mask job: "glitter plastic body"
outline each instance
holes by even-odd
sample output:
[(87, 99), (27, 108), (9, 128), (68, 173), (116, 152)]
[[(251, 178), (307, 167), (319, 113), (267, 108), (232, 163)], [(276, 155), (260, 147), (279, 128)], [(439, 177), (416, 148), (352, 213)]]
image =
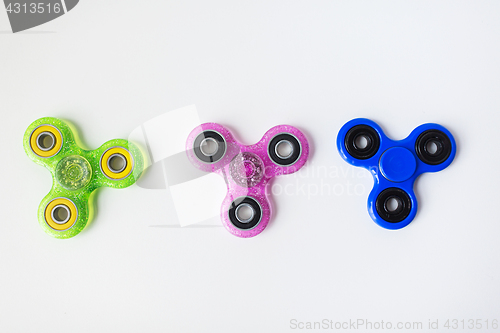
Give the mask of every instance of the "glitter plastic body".
[[(420, 174), (427, 172), (438, 172), (449, 166), (453, 160), (456, 152), (456, 143), (451, 133), (441, 125), (430, 123), (421, 125), (414, 129), (406, 139), (395, 141), (388, 138), (376, 123), (368, 119), (358, 118), (348, 122), (340, 129), (337, 139), (337, 148), (343, 159), (352, 165), (365, 168), (371, 172), (374, 180), (374, 186), (368, 197), (368, 211), (372, 219), (381, 226), (387, 229), (399, 229), (408, 225), (414, 218), (417, 212), (417, 200), (413, 187), (415, 181)], [(369, 139), (366, 147), (357, 149), (355, 141), (358, 136), (365, 136)], [(390, 199), (397, 200), (397, 207), (393, 211), (387, 206)], [(429, 143), (437, 144), (437, 150), (433, 153), (426, 150)]]
[[(142, 153), (138, 147), (129, 141), (120, 139), (110, 140), (94, 151), (85, 150), (77, 143), (74, 130), (67, 123), (55, 118), (46, 117), (35, 121), (27, 129), (24, 136), (24, 148), (27, 155), (35, 162), (45, 167), (50, 171), (53, 181), (52, 188), (40, 204), (38, 212), (39, 223), (46, 232), (54, 237), (62, 239), (73, 237), (82, 231), (90, 221), (93, 214), (92, 205), (93, 192), (98, 188), (104, 186), (115, 188), (124, 188), (133, 184), (143, 171), (144, 161)], [(102, 172), (102, 164), (109, 162), (103, 159), (103, 155), (111, 149), (119, 149), (125, 154), (124, 161), (126, 171), (116, 170), (121, 172), (108, 171), (108, 176)], [(52, 137), (52, 147), (45, 148), (41, 145), (44, 137)], [(66, 212), (66, 217), (58, 220), (55, 215), (59, 209)]]
[[(271, 217), (272, 212), (270, 202), (266, 193), (266, 187), (275, 176), (290, 174), (300, 169), (306, 162), (309, 152), (308, 142), (303, 133), (293, 126), (284, 125), (276, 126), (267, 131), (260, 141), (253, 145), (244, 145), (235, 140), (232, 134), (224, 127), (215, 123), (205, 123), (195, 128), (189, 135), (186, 145), (186, 151), (189, 159), (194, 166), (206, 172), (214, 172), (222, 176), (227, 184), (228, 191), (221, 207), (221, 219), (226, 229), (234, 235), (245, 238), (256, 236), (265, 229)], [(287, 137), (296, 144), (293, 160), (289, 158), (282, 161), (288, 165), (280, 165), (280, 160), (275, 158), (279, 162), (277, 163), (271, 158), (274, 147), (269, 148), (274, 138), (281, 136)], [(251, 200), (250, 205), (254, 205), (256, 211), (260, 213), (259, 218), (255, 220), (254, 226), (249, 227), (244, 223), (234, 223), (231, 213), (241, 203), (246, 200)], [(212, 133), (220, 142), (220, 153), (216, 160), (207, 162), (199, 152), (199, 139), (204, 137), (205, 133)]]

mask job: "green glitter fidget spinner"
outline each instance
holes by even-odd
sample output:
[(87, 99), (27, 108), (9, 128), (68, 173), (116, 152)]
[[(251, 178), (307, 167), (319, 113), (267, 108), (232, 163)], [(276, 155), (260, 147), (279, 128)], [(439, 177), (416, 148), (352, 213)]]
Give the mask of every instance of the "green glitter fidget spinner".
[(81, 148), (70, 125), (58, 119), (47, 117), (35, 121), (27, 129), (24, 136), (24, 148), (28, 156), (37, 163), (46, 167), (52, 173), (53, 183), (51, 191), (42, 201), (39, 207), (38, 214), (39, 223), (46, 232), (54, 237), (63, 239), (73, 237), (83, 230), (92, 217), (92, 194), (98, 187), (105, 186), (116, 188), (124, 188), (133, 184), (140, 176), (144, 167), (144, 161), (142, 153), (138, 147), (127, 140), (117, 139), (109, 141), (96, 150), (90, 151)]

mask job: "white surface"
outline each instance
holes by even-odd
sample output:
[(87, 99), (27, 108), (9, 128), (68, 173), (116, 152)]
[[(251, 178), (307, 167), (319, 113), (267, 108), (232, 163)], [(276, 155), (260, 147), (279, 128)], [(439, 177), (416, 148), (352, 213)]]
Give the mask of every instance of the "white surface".
[(154, 163), (174, 155), (181, 153), (185, 151), (185, 140), (180, 140), (181, 137), (186, 138), (193, 129), (201, 123), (200, 119), (198, 119), (198, 113), (194, 105), (170, 111), (152, 119), (141, 125), (145, 136), (147, 137), (149, 149)]
[[(500, 2), (492, 1), (341, 2), (337, 1), (201, 1), (112, 2), (82, 0), (69, 14), (22, 34), (0, 33), (0, 102), (3, 144), (0, 239), (0, 332), (87, 332), (91, 331), (152, 332), (291, 332), (290, 320), (309, 321), (362, 319), (394, 322), (439, 320), (441, 326), (446, 319), (500, 319), (499, 218), (499, 154), (496, 144), (500, 122)], [(87, 145), (94, 149), (109, 139), (127, 137), (134, 128), (165, 112), (195, 103), (202, 121), (216, 121), (231, 128), (242, 142), (253, 144), (272, 126), (286, 122), (305, 131), (313, 148), (309, 163), (300, 174), (278, 178), (273, 191), (287, 190), (287, 194), (273, 196), (275, 214), (268, 228), (259, 236), (248, 240), (235, 238), (222, 228), (159, 228), (151, 225), (174, 224), (177, 218), (169, 192), (135, 187), (124, 190), (102, 189), (97, 197), (98, 214), (92, 224), (76, 238), (63, 241), (51, 238), (41, 230), (36, 219), (37, 206), (52, 184), (48, 171), (29, 160), (22, 148), (22, 136), (29, 123), (42, 116), (53, 116), (74, 121)], [(336, 151), (335, 140), (339, 127), (354, 117), (367, 117), (377, 121), (391, 138), (400, 139), (421, 123), (434, 122), (444, 125), (455, 135), (459, 149), (454, 163), (441, 173), (423, 175), (416, 184), (420, 210), (411, 226), (396, 232), (381, 229), (370, 219), (365, 206), (372, 181), (367, 172), (347, 165)], [(4, 9), (0, 11), (0, 30), (10, 30)]]

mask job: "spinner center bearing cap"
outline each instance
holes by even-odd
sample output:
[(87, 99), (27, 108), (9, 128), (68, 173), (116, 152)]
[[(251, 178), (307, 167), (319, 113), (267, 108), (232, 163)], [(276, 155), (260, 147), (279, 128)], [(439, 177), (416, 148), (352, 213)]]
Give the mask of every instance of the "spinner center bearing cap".
[(66, 157), (59, 162), (57, 166), (55, 171), (57, 180), (62, 187), (68, 190), (77, 190), (86, 186), (89, 182), (92, 176), (92, 170), (91, 166), (88, 161), (84, 157), (74, 155)]
[(381, 157), (379, 163), (380, 169), (384, 177), (390, 181), (395, 182), (402, 182), (407, 180), (415, 173), (417, 164), (414, 156), (408, 149), (401, 147), (394, 147), (385, 151)]
[(230, 173), (232, 178), (239, 186), (244, 187), (253, 187), (257, 185), (262, 179), (264, 175), (265, 168), (263, 163), (261, 159), (255, 154), (247, 152), (239, 154), (231, 161), (230, 168)]

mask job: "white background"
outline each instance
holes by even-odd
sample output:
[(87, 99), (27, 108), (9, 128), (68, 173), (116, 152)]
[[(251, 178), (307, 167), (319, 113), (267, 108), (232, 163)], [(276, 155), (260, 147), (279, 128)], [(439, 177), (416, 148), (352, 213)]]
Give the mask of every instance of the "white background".
[[(330, 1), (84, 1), (63, 17), (23, 33), (11, 34), (6, 12), (0, 9), (0, 138), (2, 142), (0, 209), (0, 332), (78, 332), (101, 331), (128, 332), (292, 332), (290, 321), (344, 321), (360, 319), (397, 322), (438, 320), (441, 327), (447, 319), (500, 319), (499, 218), (499, 156), (497, 144), (500, 122), (500, 1), (368, 1), (364, 2)], [(102, 189), (97, 196), (98, 213), (92, 224), (72, 240), (56, 240), (45, 234), (37, 223), (37, 206), (52, 186), (49, 172), (31, 161), (22, 150), (22, 135), (31, 122), (43, 116), (55, 116), (76, 123), (86, 144), (93, 149), (112, 138), (126, 138), (133, 129), (159, 114), (195, 103), (202, 122), (213, 121), (229, 127), (244, 144), (256, 143), (270, 127), (284, 123), (297, 126), (306, 133), (313, 148), (304, 172), (321, 166), (342, 171), (324, 178), (325, 183), (345, 189), (345, 193), (300, 193), (273, 196), (275, 214), (266, 231), (252, 239), (238, 239), (222, 228), (163, 228), (150, 226), (176, 223), (177, 216), (167, 190), (150, 190), (135, 186), (124, 190)], [(420, 210), (412, 224), (398, 232), (382, 229), (371, 220), (365, 207), (372, 180), (367, 172), (347, 165), (334, 147), (337, 133), (342, 124), (355, 117), (367, 117), (377, 121), (391, 138), (402, 139), (415, 127), (428, 121), (442, 124), (454, 134), (459, 148), (454, 162), (441, 173), (422, 175), (416, 184)], [(321, 178), (313, 174), (300, 177), (291, 175), (275, 180), (275, 186), (307, 186), (321, 183)], [(347, 193), (348, 187), (357, 185), (364, 193)]]

